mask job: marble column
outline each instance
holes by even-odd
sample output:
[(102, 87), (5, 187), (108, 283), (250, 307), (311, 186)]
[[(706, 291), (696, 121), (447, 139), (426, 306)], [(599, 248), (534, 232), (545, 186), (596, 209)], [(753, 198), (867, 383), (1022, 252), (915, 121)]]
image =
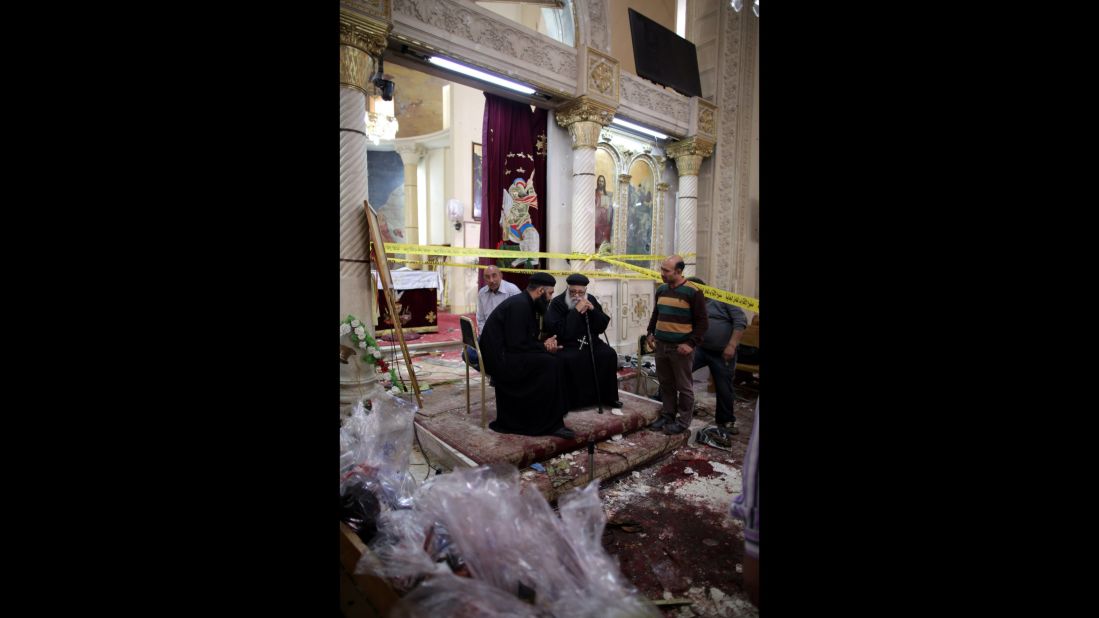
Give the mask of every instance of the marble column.
[[(341, 10), (340, 19), (340, 315), (341, 320), (350, 314), (365, 322), (372, 334), (375, 318), (373, 309), (374, 287), (370, 276), (368, 231), (364, 205), (367, 195), (367, 160), (366, 115), (368, 78), (374, 70), (373, 59), (386, 47), (387, 24), (374, 22)], [(367, 387), (375, 378), (373, 366), (361, 362), (359, 353), (348, 358), (348, 364), (340, 364), (340, 400), (342, 412), (348, 412), (353, 403), (364, 396)], [(348, 337), (341, 337), (341, 345), (353, 345)]]
[[(406, 242), (413, 244), (422, 244), (419, 235), (417, 173), (419, 161), (424, 157), (425, 150), (422, 144), (396, 146), (396, 151), (401, 157), (404, 169), (405, 234)], [(424, 267), (419, 264), (407, 264), (410, 268), (418, 270)], [(425, 260), (423, 255), (405, 257), (421, 261)]]
[[(595, 151), (601, 129), (611, 123), (614, 112), (613, 107), (582, 97), (556, 110), (555, 115), (557, 124), (568, 129), (572, 140), (573, 157), (572, 178), (572, 211), (570, 251), (587, 254), (595, 252)], [(589, 263), (587, 268), (594, 268), (595, 264)]]
[(613, 252), (621, 254), (628, 253), (628, 231), (629, 195), (629, 187), (632, 176), (628, 174), (619, 174), (614, 203), (614, 219)]
[(683, 257), (688, 265), (684, 274), (688, 276), (694, 275), (696, 258), (685, 254), (697, 253), (698, 215), (697, 195), (698, 191), (698, 175), (702, 160), (713, 153), (714, 144), (707, 140), (692, 137), (671, 145), (667, 149), (667, 155), (675, 160), (679, 178), (679, 195), (677, 203), (677, 237), (675, 252)]

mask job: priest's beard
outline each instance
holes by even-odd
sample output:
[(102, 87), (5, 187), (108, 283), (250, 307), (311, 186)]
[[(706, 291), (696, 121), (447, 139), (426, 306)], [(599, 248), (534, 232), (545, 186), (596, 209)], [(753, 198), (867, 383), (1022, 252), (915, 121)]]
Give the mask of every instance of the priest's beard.
[(549, 302), (544, 296), (540, 296), (539, 298), (535, 300), (535, 309), (537, 313), (544, 315), (547, 311)]
[(578, 298), (568, 294), (566, 294), (566, 300), (567, 306), (569, 310), (575, 309), (577, 302), (578, 302)]

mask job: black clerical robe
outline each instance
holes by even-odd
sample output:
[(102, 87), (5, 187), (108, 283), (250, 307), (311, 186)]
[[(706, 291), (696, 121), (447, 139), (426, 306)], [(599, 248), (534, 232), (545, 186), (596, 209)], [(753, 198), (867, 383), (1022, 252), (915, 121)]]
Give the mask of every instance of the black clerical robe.
[(549, 353), (538, 339), (539, 325), (534, 302), (529, 293), (523, 292), (504, 301), (493, 311), (483, 327), (479, 341), (484, 369), (494, 379), (497, 404), (497, 418), (488, 426), (496, 432), (530, 435), (547, 435), (563, 427), (563, 418), (567, 411), (563, 365), (556, 353)]
[[(544, 330), (550, 335), (556, 335), (558, 344), (565, 348), (557, 352), (564, 362), (567, 387), (568, 410), (597, 405), (600, 399), (606, 407), (618, 400), (617, 353), (599, 337), (610, 324), (610, 317), (606, 315), (598, 301), (590, 293), (587, 297), (594, 307), (587, 312), (591, 334), (589, 338), (586, 318), (574, 309), (569, 309), (565, 292), (554, 298), (551, 302), (544, 320)], [(594, 349), (595, 367), (593, 372), (592, 352), (590, 348)], [(581, 348), (581, 341), (587, 342)]]

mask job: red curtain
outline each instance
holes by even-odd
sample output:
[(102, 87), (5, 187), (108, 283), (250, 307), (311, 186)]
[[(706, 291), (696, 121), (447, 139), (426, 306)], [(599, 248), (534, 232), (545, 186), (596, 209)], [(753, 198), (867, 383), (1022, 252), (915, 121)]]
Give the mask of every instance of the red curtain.
[[(544, 109), (532, 110), (530, 105), (509, 100), (486, 92), (482, 138), (482, 193), (483, 215), (481, 225), (480, 248), (520, 249), (524, 244), (529, 250), (546, 251), (546, 243), (546, 135), (548, 111)], [(481, 258), (479, 263), (522, 268), (545, 268), (545, 259), (515, 266), (512, 259)], [(526, 286), (530, 275), (504, 272), (504, 278), (523, 290)], [(508, 200), (511, 204), (505, 220), (506, 227), (501, 225), (503, 206)], [(537, 249), (533, 248), (534, 237), (530, 230), (537, 234)], [(478, 278), (478, 285), (483, 286), (483, 269)], [(503, 196), (508, 191), (508, 199)]]

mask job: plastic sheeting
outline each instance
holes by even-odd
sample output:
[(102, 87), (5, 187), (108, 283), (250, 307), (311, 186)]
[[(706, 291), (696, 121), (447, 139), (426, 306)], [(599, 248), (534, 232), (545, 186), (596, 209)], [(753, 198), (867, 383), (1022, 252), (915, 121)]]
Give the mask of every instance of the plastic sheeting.
[[(661, 616), (654, 606), (638, 594), (602, 547), (601, 540), (606, 521), (598, 494), (598, 482), (568, 493), (560, 498), (560, 518), (536, 488), (521, 489), (517, 470), (511, 465), (497, 464), (434, 477), (414, 495), (412, 509), (399, 517), (390, 513), (378, 528), (383, 531), (371, 545), (374, 555), (366, 555), (359, 566), (361, 570), (407, 583), (417, 569), (420, 576), (433, 575), (407, 595), (401, 605), (406, 616), (429, 616), (443, 607), (456, 612), (473, 611), (485, 615), (560, 616)], [(440, 525), (447, 541), (440, 547), (427, 542), (428, 530), (437, 535)], [(449, 572), (456, 563), (467, 569), (471, 579), (454, 576)], [(470, 592), (487, 586), (496, 592), (490, 595)], [(513, 601), (520, 602), (524, 612), (515, 609)], [(485, 606), (499, 600), (500, 605)]]

